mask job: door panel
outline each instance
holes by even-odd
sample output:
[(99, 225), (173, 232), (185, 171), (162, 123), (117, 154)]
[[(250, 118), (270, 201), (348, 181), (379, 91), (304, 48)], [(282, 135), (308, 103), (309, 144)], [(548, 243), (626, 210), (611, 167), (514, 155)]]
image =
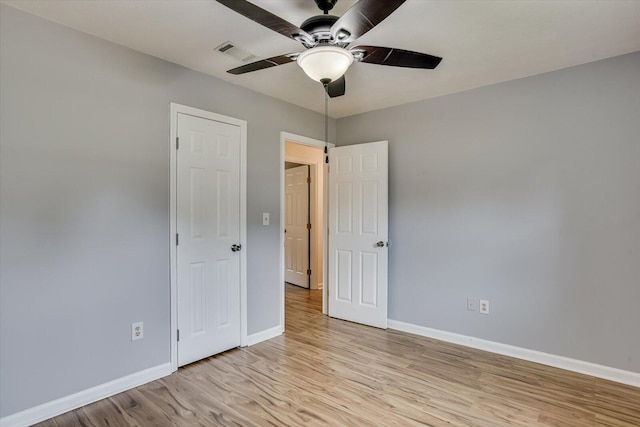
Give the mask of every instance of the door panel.
[(286, 205), (285, 212), (285, 281), (302, 287), (309, 288), (310, 283), (308, 271), (309, 267), (309, 230), (306, 225), (310, 222), (309, 215), (309, 184), (306, 180), (309, 176), (309, 166), (305, 165), (285, 170), (285, 201)]
[(240, 243), (240, 127), (229, 124), (178, 113), (177, 127), (181, 146), (177, 152), (177, 229), (179, 240), (177, 255), (178, 328), (180, 332), (178, 347), (178, 365), (181, 366), (240, 345), (240, 262), (238, 252), (231, 252), (231, 245)]
[(362, 290), (360, 304), (367, 305), (373, 307), (377, 307), (378, 285), (378, 253), (374, 252), (363, 252), (360, 253), (360, 261), (361, 271), (360, 275), (362, 284), (361, 287)]
[(387, 328), (387, 318), (388, 224), (388, 149), (386, 141), (338, 147), (330, 149), (329, 197), (329, 316), (383, 328)]
[(337, 289), (338, 291), (336, 295), (338, 300), (346, 302), (351, 302), (352, 298), (352, 252), (347, 250), (336, 250), (336, 264)]

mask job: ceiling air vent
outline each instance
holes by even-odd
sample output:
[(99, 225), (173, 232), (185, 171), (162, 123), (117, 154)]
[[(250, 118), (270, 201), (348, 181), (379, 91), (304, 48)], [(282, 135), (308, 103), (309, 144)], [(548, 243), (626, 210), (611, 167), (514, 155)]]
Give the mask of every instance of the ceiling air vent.
[(223, 43), (215, 48), (216, 51), (231, 57), (239, 61), (244, 62), (249, 62), (257, 59), (257, 56), (246, 50), (229, 41)]

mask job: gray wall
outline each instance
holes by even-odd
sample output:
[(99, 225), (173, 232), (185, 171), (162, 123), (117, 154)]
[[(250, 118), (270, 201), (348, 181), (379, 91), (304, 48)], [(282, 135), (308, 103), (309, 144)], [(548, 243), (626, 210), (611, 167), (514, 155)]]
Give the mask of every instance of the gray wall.
[[(5, 416), (169, 361), (169, 148), (169, 102), (180, 103), (248, 121), (248, 334), (279, 325), (279, 271), (278, 255), (280, 130), (320, 139), (324, 136), (323, 116), (158, 59), (153, 58), (2, 5), (0, 11), (0, 81), (1, 101), (0, 144), (0, 289), (1, 295), (0, 416)], [(132, 344), (130, 340), (130, 323), (144, 320), (145, 338)], [(272, 226), (261, 226), (261, 212), (272, 212)]]
[[(640, 373), (640, 176), (640, 52), (628, 55), (425, 101), (337, 120), (338, 145), (388, 139), (390, 143), (390, 230), (389, 317), (396, 320), (592, 362)], [(490, 299), (489, 316), (466, 310), (466, 296)]]
[[(169, 361), (168, 206), (168, 110), (171, 101), (248, 120), (248, 258), (249, 334), (278, 325), (279, 182), (279, 132), (283, 130), (321, 139), (324, 133), (322, 116), (0, 5), (0, 417)], [(343, 144), (385, 139), (390, 140), (390, 236), (394, 243), (390, 255), (390, 318), (640, 372), (640, 345), (638, 338), (640, 287), (640, 94), (640, 53), (574, 68), (340, 120), (337, 129)], [(466, 296), (487, 297), (492, 303), (489, 317), (465, 311)], [(145, 321), (145, 340), (130, 342), (130, 322)], [(262, 211), (272, 212), (272, 227), (261, 226)]]

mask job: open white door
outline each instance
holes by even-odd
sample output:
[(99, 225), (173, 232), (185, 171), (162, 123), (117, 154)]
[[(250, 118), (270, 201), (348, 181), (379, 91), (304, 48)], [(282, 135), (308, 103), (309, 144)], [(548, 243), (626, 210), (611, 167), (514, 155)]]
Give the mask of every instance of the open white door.
[(239, 256), (240, 232), (240, 147), (241, 131), (239, 126), (184, 114), (177, 114), (177, 132), (180, 147), (177, 151), (177, 303), (179, 339), (178, 344), (178, 367), (240, 345), (241, 336), (240, 291), (240, 260)]
[(332, 148), (330, 152), (329, 197), (329, 316), (382, 328), (387, 328), (388, 260), (388, 145), (386, 141)]
[(309, 210), (310, 206), (309, 191), (309, 166), (305, 165), (285, 170), (285, 281), (308, 289), (310, 285), (309, 254), (309, 243), (310, 231), (308, 227), (310, 223)]

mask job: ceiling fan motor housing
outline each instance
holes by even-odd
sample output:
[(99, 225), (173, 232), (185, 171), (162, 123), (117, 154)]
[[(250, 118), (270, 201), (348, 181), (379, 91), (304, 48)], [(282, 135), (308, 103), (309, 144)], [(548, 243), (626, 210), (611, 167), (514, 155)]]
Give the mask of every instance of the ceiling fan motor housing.
[(333, 15), (316, 15), (318, 16), (313, 16), (307, 19), (301, 24), (300, 28), (309, 34), (312, 35), (316, 43), (327, 43), (331, 41), (331, 26), (340, 18)]

